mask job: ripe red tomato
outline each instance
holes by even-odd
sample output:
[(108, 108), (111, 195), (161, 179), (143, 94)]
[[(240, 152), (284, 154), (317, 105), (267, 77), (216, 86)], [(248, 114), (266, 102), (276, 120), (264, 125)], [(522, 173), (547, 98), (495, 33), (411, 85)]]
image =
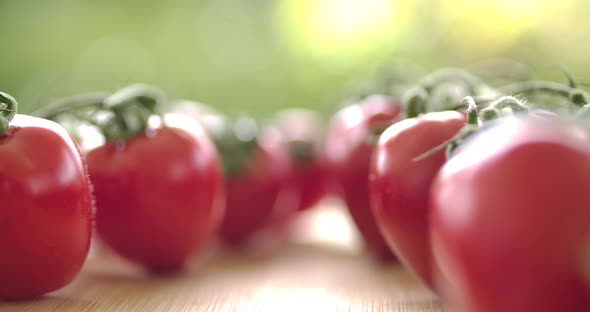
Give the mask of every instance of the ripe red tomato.
[(353, 219), (371, 252), (379, 258), (386, 260), (395, 258), (393, 254), (380, 233), (370, 208), (368, 183), (370, 159), (375, 145), (371, 140), (376, 140), (377, 135), (372, 132), (390, 125), (399, 119), (401, 111), (401, 106), (391, 99), (381, 96), (374, 96), (366, 99), (361, 103), (347, 107), (336, 113), (332, 120), (328, 130), (324, 147), (324, 151), (328, 167), (341, 196), (344, 200)]
[(321, 145), (323, 138), (323, 130), (322, 119), (318, 113), (310, 110), (300, 109), (289, 109), (281, 112), (276, 116), (273, 122), (282, 134), (285, 141), (289, 148), (291, 159), (293, 164), (291, 174), (299, 199), (299, 211), (305, 210), (314, 206), (325, 196), (328, 189), (326, 174), (326, 165), (321, 153)]
[(165, 126), (149, 130), (125, 142), (119, 143), (109, 143), (88, 152), (87, 159), (90, 177), (93, 184), (97, 207), (96, 220), (97, 233), (115, 252), (155, 273), (161, 273), (180, 270), (191, 255), (202, 249), (215, 232), (224, 209), (224, 189), (221, 169), (215, 148), (206, 134), (194, 121), (181, 118), (177, 115), (165, 115)]
[(458, 311), (482, 312), (571, 311), (590, 311), (590, 191), (590, 132), (573, 121), (511, 117), (481, 131), (459, 148), (456, 155), (441, 168), (431, 191), (431, 235), (434, 259), (437, 264), (437, 288), (454, 304)]
[(79, 149), (64, 128), (51, 121), (17, 114), (12, 120), (8, 132), (0, 138), (0, 195), (2, 202), (0, 209), (0, 299), (9, 300), (30, 299), (58, 289), (66, 285), (77, 275), (87, 256), (90, 243), (92, 224), (92, 196), (85, 165), (81, 157)]
[(404, 265), (414, 272), (424, 281), (431, 285), (430, 264), (431, 259), (428, 226), (428, 200), (430, 188), (436, 174), (445, 161), (444, 149), (416, 162), (415, 158), (447, 141), (457, 134), (466, 123), (464, 115), (454, 111), (430, 113), (401, 121), (389, 127), (381, 136), (375, 149), (371, 163), (370, 187), (372, 208), (379, 226), (386, 239)]
[[(236, 246), (243, 245), (248, 242), (261, 230), (281, 222), (297, 208), (296, 194), (289, 178), (291, 164), (287, 149), (278, 131), (274, 128), (264, 128), (254, 142), (254, 148), (241, 155), (238, 153), (234, 154), (243, 158), (239, 168), (234, 168), (233, 172), (226, 172), (227, 204), (227, 210), (220, 229), (220, 237), (225, 244)], [(232, 154), (232, 150), (225, 150), (222, 147), (221, 151)]]
[(223, 132), (227, 122), (226, 117), (220, 112), (205, 104), (189, 100), (176, 100), (171, 106), (171, 112), (180, 114), (191, 118), (199, 123), (212, 139), (214, 139)]

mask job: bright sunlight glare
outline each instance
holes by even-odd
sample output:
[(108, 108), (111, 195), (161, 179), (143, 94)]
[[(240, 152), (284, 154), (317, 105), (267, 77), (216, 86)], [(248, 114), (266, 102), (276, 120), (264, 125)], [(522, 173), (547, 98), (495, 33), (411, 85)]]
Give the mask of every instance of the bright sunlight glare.
[(298, 48), (304, 49), (304, 51), (320, 57), (361, 57), (391, 43), (403, 24), (402, 20), (409, 14), (401, 14), (404, 9), (403, 2), (394, 0), (284, 0), (279, 8), (279, 21), (288, 33), (287, 39)]
[(453, 39), (465, 42), (487, 52), (491, 52), (503, 49), (517, 40), (519, 35), (544, 21), (556, 10), (567, 7), (571, 0), (553, 1), (523, 0), (496, 0), (490, 1), (455, 0), (451, 1), (440, 1), (440, 15), (442, 19), (449, 23)]

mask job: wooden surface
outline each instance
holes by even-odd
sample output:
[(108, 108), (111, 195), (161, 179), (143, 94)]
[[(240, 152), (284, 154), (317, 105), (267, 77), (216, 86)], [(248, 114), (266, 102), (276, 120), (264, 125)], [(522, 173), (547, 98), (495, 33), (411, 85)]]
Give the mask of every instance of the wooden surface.
[[(192, 263), (186, 272), (172, 276), (147, 276), (138, 269), (108, 255), (95, 255), (90, 258), (78, 278), (67, 288), (34, 301), (17, 303), (0, 303), (0, 312), (42, 311), (46, 312), (89, 311), (182, 311), (359, 311), (445, 312), (437, 298), (422, 286), (408, 273), (397, 265), (379, 265), (362, 255), (357, 248), (351, 248), (352, 242), (326, 239), (318, 239), (318, 235), (309, 235), (290, 242), (281, 242), (278, 246), (240, 254), (210, 254)], [(332, 214), (332, 219), (325, 216), (313, 217), (322, 230), (327, 226), (321, 222), (329, 221), (337, 233), (340, 225)], [(346, 237), (346, 233), (341, 231), (338, 237)], [(306, 229), (314, 229), (307, 223)]]

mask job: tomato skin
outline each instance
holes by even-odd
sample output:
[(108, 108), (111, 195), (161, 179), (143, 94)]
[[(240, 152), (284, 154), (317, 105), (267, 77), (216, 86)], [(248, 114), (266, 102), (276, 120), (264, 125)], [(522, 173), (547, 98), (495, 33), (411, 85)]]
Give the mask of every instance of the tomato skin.
[(265, 228), (281, 222), (295, 211), (297, 207), (296, 195), (290, 179), (291, 164), (287, 148), (277, 130), (272, 128), (267, 128), (262, 130), (258, 138), (257, 145), (249, 159), (246, 167), (238, 173), (226, 177), (227, 201), (227, 209), (220, 228), (219, 237), (225, 244), (236, 247), (245, 245), (256, 233)]
[(469, 139), (440, 170), (431, 191), (431, 235), (434, 259), (437, 266), (436, 285), (459, 311), (485, 312), (500, 311), (506, 312), (583, 311), (590, 311), (590, 276), (588, 271), (590, 227), (590, 196), (590, 136), (588, 130), (571, 121), (565, 122), (551, 118), (547, 120), (513, 117), (502, 121)]
[(0, 195), (2, 202), (0, 209), (0, 300), (22, 300), (37, 297), (65, 286), (78, 274), (89, 252), (92, 224), (92, 196), (86, 169), (78, 147), (65, 130), (57, 124), (47, 120), (17, 114), (11, 122), (11, 128), (8, 134), (0, 139)]
[(400, 118), (401, 106), (387, 97), (368, 97), (364, 102), (344, 108), (335, 114), (331, 122), (324, 147), (325, 157), (333, 182), (337, 189), (336, 194), (343, 198), (351, 216), (363, 238), (369, 250), (378, 258), (385, 261), (395, 259), (394, 255), (386, 243), (378, 228), (370, 207), (368, 182), (371, 157), (374, 147), (369, 140), (373, 129), (386, 126), (395, 122)]
[(389, 245), (404, 265), (414, 272), (424, 281), (431, 286), (430, 263), (431, 258), (428, 225), (428, 200), (430, 188), (436, 174), (446, 159), (444, 149), (416, 162), (413, 159), (449, 140), (461, 130), (466, 122), (464, 114), (453, 111), (428, 113), (414, 118), (406, 119), (390, 126), (381, 136), (373, 154), (370, 179), (371, 206), (378, 224)]
[(329, 188), (327, 184), (328, 183), (326, 166), (321, 150), (324, 133), (324, 128), (323, 121), (319, 113), (312, 110), (292, 108), (281, 111), (275, 117), (272, 124), (277, 127), (289, 148), (292, 164), (291, 177), (295, 185), (296, 191), (299, 197), (299, 206), (297, 210), (301, 211), (309, 209), (315, 206), (321, 199), (325, 197)]
[(97, 233), (115, 252), (155, 273), (163, 273), (181, 270), (189, 257), (197, 252), (210, 240), (218, 225), (224, 209), (224, 189), (222, 172), (214, 145), (200, 128), (166, 126), (150, 130), (121, 144), (109, 143), (88, 152), (87, 159), (90, 177), (93, 184), (97, 207), (96, 220)]
[(324, 165), (320, 160), (316, 159), (313, 163), (305, 165), (303, 164), (296, 164), (292, 174), (299, 194), (299, 206), (297, 210), (300, 211), (308, 210), (318, 204), (322, 198), (324, 198), (327, 193), (328, 188), (326, 178), (326, 170)]

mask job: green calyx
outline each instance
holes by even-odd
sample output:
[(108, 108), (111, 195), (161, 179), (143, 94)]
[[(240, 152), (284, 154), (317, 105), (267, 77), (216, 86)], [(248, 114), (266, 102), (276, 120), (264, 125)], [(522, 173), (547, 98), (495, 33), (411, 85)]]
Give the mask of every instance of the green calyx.
[(458, 146), (463, 143), (463, 141), (476, 132), (479, 128), (479, 121), (482, 111), (478, 111), (477, 103), (476, 103), (474, 97), (468, 96), (461, 101), (462, 106), (466, 108), (467, 119), (467, 123), (461, 130), (461, 131), (450, 139), (418, 156), (413, 159), (414, 163), (425, 159), (444, 149), (447, 158), (451, 157)]
[(258, 146), (258, 139), (257, 141), (258, 131), (257, 126), (254, 120), (248, 117), (241, 117), (233, 121), (227, 121), (222, 131), (217, 134), (211, 134), (213, 140), (217, 148), (219, 156), (221, 160), (225, 177), (234, 177), (246, 170)]
[[(436, 111), (452, 109), (454, 110), (464, 97), (478, 95), (487, 90), (488, 86), (478, 77), (466, 71), (452, 68), (446, 68), (433, 73), (427, 76), (416, 86), (410, 89), (404, 94), (403, 101), (405, 104), (408, 117), (415, 117), (430, 111)], [(459, 108), (463, 108), (462, 104)]]
[(526, 112), (530, 110), (530, 108), (517, 98), (510, 96), (503, 96), (493, 102), (487, 107), (481, 110), (480, 117), (483, 122), (487, 122), (501, 117), (503, 112)]
[(0, 92), (0, 136), (4, 136), (8, 131), (10, 126), (9, 124), (15, 115), (17, 111), (17, 107), (18, 105), (16, 100), (10, 95), (4, 92)]
[(467, 124), (469, 124), (477, 126), (478, 124), (478, 110), (477, 105), (473, 97), (469, 96), (466, 96), (461, 102), (463, 107), (466, 107), (466, 111), (468, 119), (467, 120)]
[(315, 156), (315, 146), (313, 142), (305, 141), (292, 141), (288, 142), (288, 146), (291, 157), (293, 161), (297, 164), (305, 165), (310, 163), (314, 160)]
[(421, 87), (415, 87), (405, 92), (403, 102), (406, 103), (406, 113), (408, 118), (412, 118), (422, 114), (426, 113), (428, 108), (429, 95), (425, 88)]
[(466, 85), (468, 89), (469, 94), (474, 95), (479, 93), (480, 89), (485, 85), (483, 81), (478, 77), (464, 70), (452, 68), (446, 68), (435, 72), (428, 76), (423, 80), (422, 85), (429, 93), (433, 92), (435, 88), (436, 88), (447, 83), (456, 82), (462, 83)]
[(159, 108), (166, 100), (164, 93), (160, 90), (154, 87), (142, 84), (134, 84), (121, 89), (110, 95), (106, 93), (93, 93), (80, 95), (60, 100), (33, 114), (41, 117), (57, 121), (62, 115), (69, 115), (81, 122), (85, 122), (95, 126), (101, 131), (107, 142), (125, 141), (142, 133), (148, 128), (148, 120), (152, 115), (156, 115)]
[[(518, 82), (498, 89), (499, 94), (526, 96), (535, 96), (539, 95), (550, 96), (561, 98), (567, 103), (578, 109), (588, 103), (588, 97), (587, 93), (579, 89), (574, 86), (570, 86), (555, 82), (541, 81), (527, 81), (525, 82)], [(477, 103), (488, 103), (496, 100), (497, 95), (476, 98)]]

